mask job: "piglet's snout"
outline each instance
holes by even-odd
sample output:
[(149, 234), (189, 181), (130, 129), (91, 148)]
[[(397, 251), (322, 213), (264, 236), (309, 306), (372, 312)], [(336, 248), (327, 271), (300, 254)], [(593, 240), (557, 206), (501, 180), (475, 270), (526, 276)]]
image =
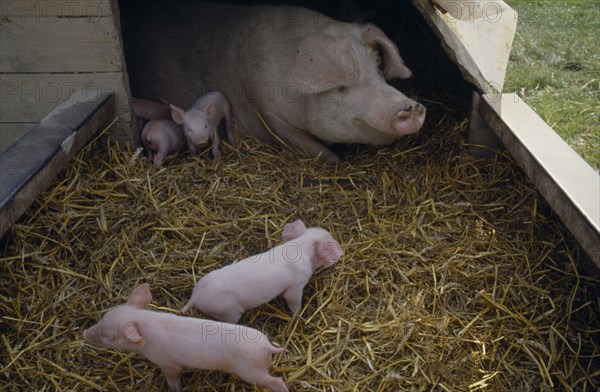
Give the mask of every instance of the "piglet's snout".
[(192, 154), (196, 154), (198, 151), (202, 151), (208, 144), (208, 141), (202, 141), (198, 142), (190, 140), (188, 140), (188, 145)]
[(201, 132), (199, 132), (189, 137), (189, 143), (195, 147), (196, 148), (201, 148), (206, 147), (209, 143), (209, 138), (204, 135), (198, 134)]
[(86, 343), (92, 343), (96, 341), (97, 339), (97, 328), (93, 327), (87, 329), (83, 331), (83, 338)]
[(397, 113), (392, 120), (392, 129), (399, 135), (405, 135), (418, 132), (422, 126), (424, 122), (426, 114), (426, 110), (424, 106), (418, 103), (413, 103), (415, 104), (408, 105)]

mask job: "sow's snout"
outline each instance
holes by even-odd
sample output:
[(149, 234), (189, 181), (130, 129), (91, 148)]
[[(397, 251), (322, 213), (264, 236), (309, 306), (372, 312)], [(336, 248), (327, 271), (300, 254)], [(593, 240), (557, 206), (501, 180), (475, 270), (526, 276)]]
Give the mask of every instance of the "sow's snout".
[(392, 120), (392, 128), (399, 136), (412, 134), (418, 132), (421, 128), (424, 122), (426, 114), (426, 110), (424, 106), (416, 102), (408, 105), (398, 112), (395, 115)]

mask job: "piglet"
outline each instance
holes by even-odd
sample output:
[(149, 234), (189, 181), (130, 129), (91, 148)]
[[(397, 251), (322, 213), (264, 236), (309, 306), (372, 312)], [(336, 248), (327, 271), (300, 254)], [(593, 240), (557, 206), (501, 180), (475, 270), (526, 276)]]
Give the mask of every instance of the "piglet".
[(169, 120), (154, 120), (148, 122), (143, 128), (141, 136), (142, 142), (147, 153), (148, 160), (153, 163), (157, 169), (162, 167), (164, 159), (170, 154), (184, 149), (186, 142), (181, 126)]
[(178, 124), (183, 125), (185, 135), (190, 151), (195, 154), (197, 148), (206, 145), (211, 141), (213, 142), (212, 147), (213, 156), (217, 158), (220, 141), (217, 128), (224, 119), (228, 142), (233, 145), (235, 143), (235, 139), (231, 106), (227, 98), (220, 92), (214, 91), (206, 94), (197, 99), (193, 105), (186, 111), (172, 104), (170, 105), (172, 118)]
[(285, 225), (281, 238), (286, 242), (264, 253), (250, 257), (207, 274), (195, 285), (191, 298), (181, 310), (182, 314), (192, 307), (218, 320), (234, 323), (238, 322), (243, 312), (268, 302), (282, 294), (290, 309), (294, 313), (298, 310), (301, 304), (303, 289), (318, 267), (331, 267), (344, 254), (338, 242), (333, 239), (329, 232), (321, 228), (306, 228), (301, 220)]
[(132, 351), (143, 356), (160, 367), (171, 389), (177, 392), (183, 391), (181, 377), (183, 368), (191, 368), (226, 371), (236, 374), (243, 380), (276, 391), (289, 391), (282, 379), (271, 376), (269, 370), (272, 354), (284, 352), (283, 348), (278, 348), (272, 345), (266, 336), (257, 330), (247, 327), (153, 311), (144, 309), (153, 300), (147, 283), (139, 286), (133, 290), (126, 303), (109, 310), (99, 323), (83, 331), (83, 339), (87, 343), (105, 347)]
[(167, 120), (171, 120), (171, 113), (169, 105), (166, 101), (160, 102), (144, 99), (136, 98), (132, 98), (132, 103), (134, 114), (138, 117), (148, 120), (159, 120), (163, 119)]

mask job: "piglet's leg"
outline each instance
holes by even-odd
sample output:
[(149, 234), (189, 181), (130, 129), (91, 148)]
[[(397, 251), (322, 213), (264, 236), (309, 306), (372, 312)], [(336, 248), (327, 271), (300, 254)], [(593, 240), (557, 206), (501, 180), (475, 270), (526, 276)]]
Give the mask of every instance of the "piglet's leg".
[(235, 146), (236, 138), (236, 134), (235, 123), (231, 112), (231, 108), (229, 106), (225, 108), (224, 112), (224, 116), (226, 132), (228, 143), (232, 145), (233, 146)]
[(256, 361), (254, 364), (245, 366), (243, 368), (234, 370), (235, 373), (243, 380), (249, 383), (254, 383), (258, 386), (268, 388), (275, 392), (288, 392), (288, 389), (282, 378), (274, 377), (268, 373), (268, 369), (270, 366), (271, 356), (261, 358), (261, 356), (259, 355), (252, 359)]
[(161, 151), (158, 151), (154, 157), (154, 164), (157, 169), (160, 169), (162, 166), (163, 162), (167, 155), (167, 154)]
[(228, 313), (224, 313), (216, 315), (210, 315), (213, 317), (217, 320), (228, 323), (233, 324), (237, 324), (242, 315), (242, 312), (238, 311), (232, 311)]
[(182, 369), (178, 367), (162, 367), (161, 370), (164, 376), (166, 377), (168, 385), (173, 392), (183, 392), (183, 387), (181, 378), (182, 376)]
[(285, 301), (286, 301), (291, 312), (294, 313), (300, 309), (301, 301), (302, 301), (303, 289), (302, 287), (292, 287), (287, 288), (283, 293), (283, 297)]
[(154, 154), (151, 150), (147, 150), (147, 157), (148, 161), (152, 163), (154, 160)]
[(219, 149), (221, 142), (218, 130), (216, 127), (213, 130), (213, 135), (212, 152), (213, 158), (217, 158), (219, 154)]
[(268, 376), (261, 380), (257, 380), (256, 384), (260, 386), (268, 388), (275, 392), (287, 392), (289, 391), (284, 381), (280, 378), (275, 377), (271, 376)]
[(194, 143), (192, 143), (188, 141), (189, 142), (187, 142), (190, 153), (194, 156), (197, 154), (197, 151), (193, 144)]

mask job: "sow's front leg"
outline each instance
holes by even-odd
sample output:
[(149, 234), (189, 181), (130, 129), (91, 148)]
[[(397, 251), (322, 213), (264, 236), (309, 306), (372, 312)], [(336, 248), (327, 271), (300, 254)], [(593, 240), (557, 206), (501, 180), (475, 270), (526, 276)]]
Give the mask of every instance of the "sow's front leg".
[(315, 158), (319, 157), (320, 161), (327, 163), (334, 166), (338, 164), (340, 160), (335, 153), (334, 153), (321, 142), (305, 131), (295, 129), (278, 121), (269, 121), (271, 129), (275, 131), (277, 135), (286, 146), (293, 150), (298, 150), (303, 151), (309, 156)]

